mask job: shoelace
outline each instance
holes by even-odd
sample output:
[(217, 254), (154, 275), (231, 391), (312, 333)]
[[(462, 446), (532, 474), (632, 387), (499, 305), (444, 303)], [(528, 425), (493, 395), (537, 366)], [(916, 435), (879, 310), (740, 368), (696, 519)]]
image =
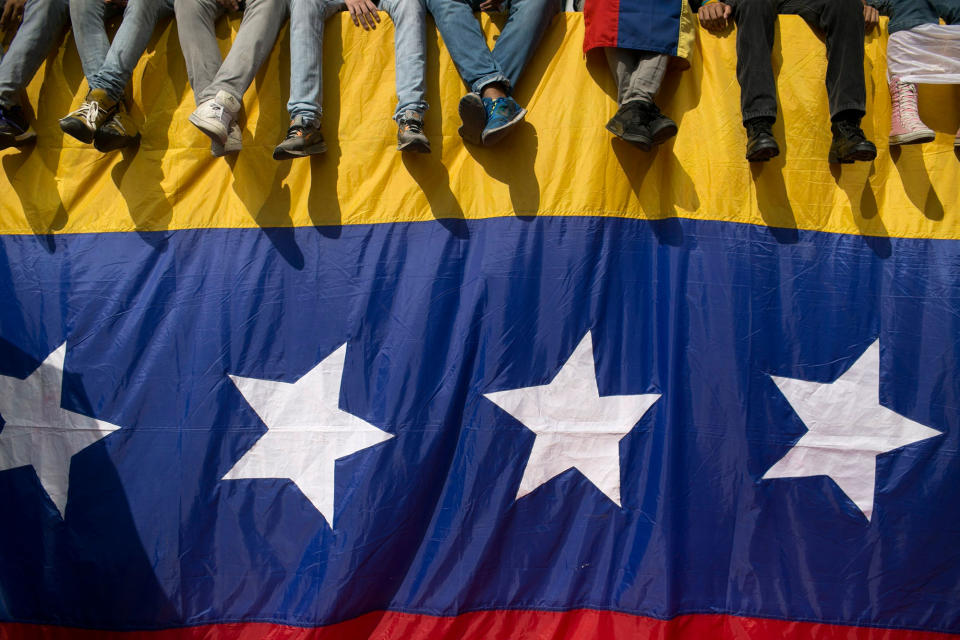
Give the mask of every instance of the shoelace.
[(83, 103), (79, 109), (80, 115), (84, 117), (88, 127), (91, 129), (96, 129), (100, 111), (100, 104), (94, 101), (89, 101)]
[(415, 134), (419, 134), (422, 133), (422, 124), (419, 120), (411, 119), (400, 119), (400, 126), (406, 129)]
[(866, 140), (865, 135), (859, 125), (853, 122), (847, 121), (841, 121), (834, 124), (837, 130), (843, 137), (857, 141)]
[(920, 119), (918, 111), (917, 100), (917, 88), (915, 84), (895, 81), (893, 91), (893, 99), (896, 104), (901, 123), (909, 129), (917, 128), (925, 126)]
[(215, 100), (210, 103), (210, 108), (214, 117), (221, 122), (227, 122), (227, 119), (223, 118), (226, 111), (223, 105)]

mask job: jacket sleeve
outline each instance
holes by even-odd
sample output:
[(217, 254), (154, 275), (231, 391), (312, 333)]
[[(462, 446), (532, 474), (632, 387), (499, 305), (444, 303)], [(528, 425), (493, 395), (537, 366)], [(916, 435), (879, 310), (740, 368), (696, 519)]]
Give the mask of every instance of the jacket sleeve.
[(867, 5), (871, 6), (877, 9), (879, 13), (886, 16), (892, 16), (893, 2), (890, 0), (865, 0)]

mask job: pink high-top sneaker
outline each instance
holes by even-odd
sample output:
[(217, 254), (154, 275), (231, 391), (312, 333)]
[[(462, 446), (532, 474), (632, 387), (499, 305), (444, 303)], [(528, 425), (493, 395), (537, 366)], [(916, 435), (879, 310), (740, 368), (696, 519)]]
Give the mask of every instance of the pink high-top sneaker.
[(890, 76), (889, 84), (892, 106), (892, 117), (889, 141), (890, 146), (909, 144), (917, 144), (932, 141), (935, 137), (935, 132), (927, 127), (919, 118), (918, 107), (917, 88), (916, 84), (903, 82), (894, 76)]

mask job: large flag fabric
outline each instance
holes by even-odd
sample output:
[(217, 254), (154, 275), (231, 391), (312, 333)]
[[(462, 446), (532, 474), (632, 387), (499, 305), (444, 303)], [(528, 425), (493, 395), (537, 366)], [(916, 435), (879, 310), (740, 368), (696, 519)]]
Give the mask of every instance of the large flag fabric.
[[(104, 155), (58, 136), (55, 117), (82, 96), (75, 52), (62, 48), (28, 92), (41, 115), (37, 149), (0, 153), (0, 597), (0, 639), (564, 640), (586, 638), (936, 640), (960, 636), (960, 166), (952, 149), (957, 108), (929, 113), (937, 141), (856, 166), (829, 167), (823, 44), (799, 18), (782, 18), (781, 94), (785, 157), (759, 168), (743, 161), (732, 39), (701, 35), (691, 72), (668, 76), (662, 108), (681, 123), (677, 140), (649, 155), (610, 139), (602, 125), (616, 108), (605, 66), (583, 66), (581, 16), (558, 17), (518, 91), (530, 122), (496, 150), (468, 148), (458, 139), (454, 104), (464, 90), (443, 47), (431, 45), (428, 128), (435, 154), (403, 158), (392, 149), (392, 28), (365, 35), (344, 19), (325, 46), (327, 157), (275, 164), (268, 152), (281, 135), (286, 41), (281, 42), (247, 99), (243, 151), (233, 160), (211, 159), (205, 138), (185, 121), (192, 106), (173, 29), (163, 29), (135, 76), (134, 101), (145, 108), (143, 142), (137, 151)], [(882, 38), (868, 39), (869, 133), (879, 143), (889, 123)], [(922, 87), (920, 101), (947, 103), (950, 87)]]
[(685, 59), (691, 54), (696, 26), (688, 0), (585, 0), (583, 10), (585, 26), (584, 41), (584, 52), (601, 47), (610, 47), (663, 53)]

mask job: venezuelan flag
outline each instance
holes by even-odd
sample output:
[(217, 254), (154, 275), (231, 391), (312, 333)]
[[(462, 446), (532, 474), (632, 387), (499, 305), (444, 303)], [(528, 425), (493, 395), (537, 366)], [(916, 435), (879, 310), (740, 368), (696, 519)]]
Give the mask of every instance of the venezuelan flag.
[[(40, 116), (37, 147), (0, 155), (0, 638), (93, 640), (576, 639), (584, 638), (945, 640), (960, 634), (960, 292), (960, 167), (951, 145), (960, 114), (954, 106), (922, 113), (938, 138), (928, 145), (881, 152), (875, 163), (830, 167), (823, 44), (798, 17), (781, 17), (776, 63), (783, 115), (775, 130), (786, 153), (763, 167), (744, 162), (732, 39), (701, 34), (688, 72), (668, 76), (661, 98), (680, 126), (676, 140), (649, 155), (611, 139), (602, 126), (615, 109), (613, 82), (603, 65), (582, 62), (582, 17), (557, 18), (517, 91), (530, 121), (496, 149), (466, 147), (456, 134), (455, 105), (464, 89), (440, 40), (430, 31), (428, 132), (435, 153), (411, 158), (394, 152), (392, 26), (365, 34), (343, 18), (324, 43), (326, 156), (275, 164), (269, 152), (282, 135), (289, 60), (284, 37), (245, 100), (244, 149), (234, 160), (211, 159), (207, 141), (186, 119), (193, 106), (173, 25), (160, 31), (133, 78), (143, 137), (139, 151), (104, 155), (60, 136), (55, 121), (84, 95), (77, 55), (68, 41), (27, 91)], [(881, 143), (890, 124), (882, 36), (868, 37), (868, 136)], [(953, 105), (951, 87), (923, 87), (920, 105)], [(483, 19), (491, 41), (499, 27)]]

